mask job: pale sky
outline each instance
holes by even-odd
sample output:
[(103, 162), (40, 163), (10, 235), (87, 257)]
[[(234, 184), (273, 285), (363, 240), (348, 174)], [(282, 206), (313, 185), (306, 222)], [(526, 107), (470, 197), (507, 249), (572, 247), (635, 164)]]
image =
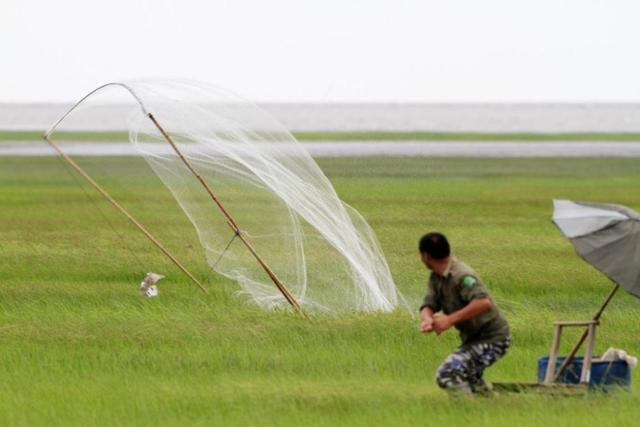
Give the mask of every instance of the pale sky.
[(253, 101), (343, 102), (347, 101), (448, 102), (554, 102), (640, 101), (640, 1), (551, 0), (512, 1), (484, 0), (357, 0), (290, 1), (286, 0), (184, 1), (86, 0), (1, 0), (0, 11), (0, 102), (34, 102), (73, 101), (104, 82), (143, 77), (178, 77), (205, 81), (231, 90)]

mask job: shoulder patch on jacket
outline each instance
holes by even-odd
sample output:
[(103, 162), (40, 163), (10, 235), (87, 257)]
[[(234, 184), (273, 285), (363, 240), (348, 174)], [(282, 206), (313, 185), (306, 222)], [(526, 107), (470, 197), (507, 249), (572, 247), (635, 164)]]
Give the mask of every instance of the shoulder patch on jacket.
[(473, 276), (469, 275), (468, 275), (463, 278), (462, 283), (465, 286), (470, 288), (474, 286), (476, 282), (476, 280)]

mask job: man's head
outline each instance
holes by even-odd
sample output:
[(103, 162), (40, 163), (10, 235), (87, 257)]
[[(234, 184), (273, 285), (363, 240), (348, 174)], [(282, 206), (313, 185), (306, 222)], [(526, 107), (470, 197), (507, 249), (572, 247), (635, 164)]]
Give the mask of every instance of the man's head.
[(419, 242), (419, 249), (422, 262), (431, 270), (435, 269), (437, 273), (441, 268), (438, 267), (446, 266), (450, 253), (450, 246), (446, 236), (437, 232), (431, 232), (423, 235)]

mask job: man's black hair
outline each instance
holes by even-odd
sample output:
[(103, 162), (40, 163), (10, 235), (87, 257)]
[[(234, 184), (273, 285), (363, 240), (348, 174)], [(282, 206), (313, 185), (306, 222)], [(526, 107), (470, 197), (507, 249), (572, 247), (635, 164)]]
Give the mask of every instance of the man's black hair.
[(436, 260), (447, 258), (450, 254), (450, 246), (446, 236), (437, 232), (431, 232), (423, 235), (419, 242), (419, 251), (422, 253), (426, 253)]

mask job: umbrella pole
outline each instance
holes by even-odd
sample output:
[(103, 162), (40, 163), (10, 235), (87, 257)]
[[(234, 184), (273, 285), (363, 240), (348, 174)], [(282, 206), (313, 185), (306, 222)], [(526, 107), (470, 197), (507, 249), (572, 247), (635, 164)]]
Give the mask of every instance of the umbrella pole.
[[(565, 359), (557, 371), (554, 375), (551, 382), (553, 383), (557, 381), (563, 372), (571, 362), (573, 358), (581, 346), (584, 342), (588, 334), (589, 329), (585, 329), (585, 330), (578, 340), (569, 354)], [(620, 286), (616, 284), (592, 319), (594, 321), (598, 321), (602, 314), (604, 310), (612, 299), (615, 294)]]
[(217, 197), (212, 189), (197, 171), (189, 160), (185, 157), (171, 137), (150, 112), (148, 116), (162, 135), (169, 143), (182, 161), (203, 186), (213, 201), (227, 220), (229, 225), (254, 257), (269, 277), (286, 300), (295, 310), (307, 319), (307, 315), (293, 295), (288, 290), (284, 284), (273, 271), (270, 267), (256, 251), (244, 234), (242, 232), (236, 222)]

